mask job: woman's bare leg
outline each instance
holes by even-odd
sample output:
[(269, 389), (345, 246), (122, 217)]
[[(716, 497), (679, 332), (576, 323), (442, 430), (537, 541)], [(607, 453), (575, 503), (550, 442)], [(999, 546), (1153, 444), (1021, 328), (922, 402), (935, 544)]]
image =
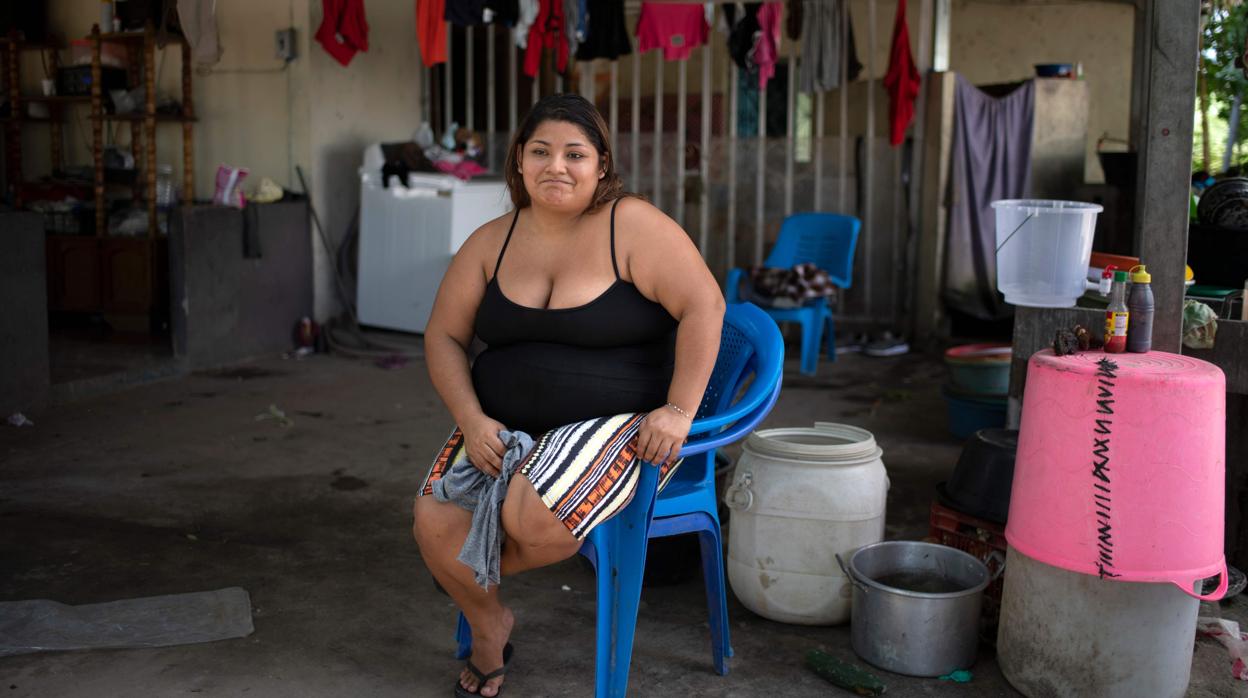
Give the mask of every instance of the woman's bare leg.
[(520, 474), (511, 479), (502, 508), (502, 525), (507, 536), (502, 552), (500, 567), (504, 576), (556, 563), (576, 554), (581, 544), (545, 505), (529, 480)]
[[(434, 576), (463, 612), (473, 631), (472, 663), (483, 672), (489, 672), (503, 666), (503, 651), (514, 625), (512, 612), (500, 603), (497, 586), (485, 591), (476, 583), (473, 570), (456, 559), (471, 526), (472, 513), (450, 503), (438, 502), (431, 495), (415, 498), (413, 534), (420, 547), (422, 557)], [(484, 697), (496, 696), (505, 676), (492, 679), (478, 689), (478, 679), (465, 667), (460, 676), (460, 685), (470, 691), (477, 691)]]

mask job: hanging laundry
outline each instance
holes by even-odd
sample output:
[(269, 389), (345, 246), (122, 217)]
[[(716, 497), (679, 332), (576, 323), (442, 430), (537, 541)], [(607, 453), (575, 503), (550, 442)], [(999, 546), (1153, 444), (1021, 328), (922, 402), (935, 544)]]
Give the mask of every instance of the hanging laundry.
[(852, 81), (862, 69), (853, 51), (852, 22), (842, 24), (844, 4), (845, 0), (804, 0), (804, 33), (802, 39), (802, 58), (799, 69), (798, 88), (803, 92), (811, 92), (832, 90), (839, 87), (843, 62), (848, 61), (847, 78)]
[(519, 15), (513, 29), (515, 43), (518, 48), (523, 49), (527, 48), (530, 30), (538, 15), (540, 7), (539, 0), (519, 0)]
[(948, 190), (948, 211), (943, 296), (949, 306), (979, 319), (992, 320), (1007, 317), (1011, 311), (997, 290), (995, 213), (990, 205), (993, 200), (1026, 198), (1031, 192), (1032, 135), (1034, 123), (1035, 82), (1028, 81), (1005, 97), (995, 98), (981, 91), (960, 74), (956, 76)]
[(483, 14), (484, 23), (503, 24), (510, 27), (515, 25), (519, 16), (519, 0), (485, 0)]
[(642, 52), (662, 47), (665, 61), (686, 60), (695, 48), (707, 42), (710, 27), (706, 22), (704, 9), (701, 5), (651, 2), (642, 2), (637, 28), (638, 48)]
[(581, 14), (583, 9), (582, 0), (564, 0), (564, 5), (563, 9), (565, 22), (564, 33), (568, 46), (569, 54), (574, 56), (577, 52), (578, 46), (581, 39), (577, 33), (577, 26), (581, 18)]
[(447, 30), (444, 18), (444, 8), (445, 0), (415, 0), (416, 33), (423, 64), (427, 68), (447, 61)]
[(193, 59), (197, 65), (213, 65), (219, 62), (221, 54), (215, 12), (216, 0), (177, 0), (177, 16), (185, 37), (190, 46)]
[(322, 0), (323, 20), (314, 37), (329, 54), (343, 66), (347, 66), (351, 61), (357, 52), (368, 51), (368, 26), (366, 21), (363, 0)]
[(760, 89), (765, 89), (767, 83), (775, 72), (775, 66), (779, 58), (780, 32), (780, 26), (783, 9), (783, 2), (766, 2), (758, 11), (757, 18), (760, 30), (754, 50), (753, 59), (758, 68)]
[(846, 43), (845, 56), (848, 63), (848, 68), (846, 76), (849, 83), (857, 80), (864, 67), (857, 57), (856, 45), (854, 35), (852, 14), (847, 7), (845, 14), (846, 26)]
[(566, 69), (568, 58), (568, 46), (564, 37), (565, 25), (563, 13), (563, 0), (541, 0), (538, 16), (530, 29), (525, 56), (524, 73), (530, 77), (537, 77), (543, 49), (553, 49), (556, 53), (556, 70), (562, 74)]
[(725, 6), (725, 14), (730, 23), (731, 29), (729, 33), (728, 46), (729, 52), (737, 66), (753, 76), (757, 71), (757, 65), (753, 62), (752, 57), (756, 43), (756, 35), (760, 29), (757, 15), (762, 3), (747, 3), (741, 8), (740, 19), (736, 18), (735, 9), (731, 6)]
[(889, 115), (890, 119), (890, 143), (894, 146), (899, 145), (904, 139), (907, 128), (914, 115), (914, 102), (918, 95), (921, 83), (921, 76), (915, 64), (910, 50), (908, 30), (906, 19), (906, 0), (898, 0), (888, 71), (883, 81), (883, 85), (890, 95)]
[(444, 20), (457, 26), (465, 27), (483, 24), (484, 20), (485, 0), (453, 0), (445, 5), (445, 11)]
[(627, 31), (624, 10), (624, 0), (596, 0), (592, 12), (588, 13), (585, 40), (578, 46), (577, 59), (586, 61), (600, 58), (612, 60), (632, 53), (631, 40)]

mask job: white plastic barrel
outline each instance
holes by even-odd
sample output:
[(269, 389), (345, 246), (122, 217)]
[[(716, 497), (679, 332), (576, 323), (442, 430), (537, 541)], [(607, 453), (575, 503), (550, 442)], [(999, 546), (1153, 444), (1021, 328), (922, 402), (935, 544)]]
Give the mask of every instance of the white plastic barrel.
[(1008, 303), (1019, 306), (1040, 307), (1073, 307), (1088, 287), (1087, 275), (1097, 215), (1103, 208), (1099, 205), (1067, 200), (996, 200), (990, 204), (995, 209), (997, 285)]
[(838, 552), (846, 561), (857, 548), (883, 540), (888, 480), (880, 451), (871, 432), (847, 425), (816, 423), (813, 428), (780, 428), (755, 431), (747, 439), (725, 499), (732, 512), (728, 532), (727, 574), (731, 587), (744, 606), (763, 617), (782, 622), (809, 625), (830, 625), (849, 621), (852, 587), (835, 559)]
[(1179, 698), (1186, 695), (1190, 676), (1199, 602), (1171, 584), (1117, 581), (1049, 566), (1012, 549), (1008, 549), (997, 646), (998, 663), (1009, 683), (1029, 698)]

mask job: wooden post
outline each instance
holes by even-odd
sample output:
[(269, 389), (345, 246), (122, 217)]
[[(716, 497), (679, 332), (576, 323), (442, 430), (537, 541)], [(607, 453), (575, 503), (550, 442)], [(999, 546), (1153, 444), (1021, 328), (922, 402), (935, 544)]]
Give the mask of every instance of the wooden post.
[(182, 202), (188, 206), (194, 201), (194, 173), (193, 132), (194, 108), (192, 82), (192, 57), (189, 43), (183, 40), (181, 44), (182, 70), (182, 101), (183, 163), (183, 181)]
[(91, 66), (92, 78), (90, 98), (92, 141), (92, 151), (94, 167), (94, 195), (96, 226), (96, 236), (104, 236), (107, 231), (107, 216), (105, 196), (103, 149), (103, 108), (101, 84), (102, 77), (101, 58), (102, 48), (99, 25), (93, 25), (91, 33), (92, 45), (92, 62)]
[(148, 166), (146, 170), (145, 194), (148, 217), (148, 238), (155, 238), (158, 230), (156, 215), (156, 173), (158, 166), (156, 162), (156, 96), (155, 73), (155, 40), (153, 26), (149, 23), (145, 26), (143, 39), (145, 102), (144, 131)]
[[(64, 108), (61, 104), (53, 102), (49, 106), (49, 112), (51, 120), (49, 127), (51, 166), (54, 177), (61, 169), (63, 154), (63, 138), (62, 129)], [(48, 54), (48, 65), (50, 72), (49, 78), (55, 81), (57, 75), (59, 71), (59, 59), (58, 52), (54, 45), (50, 45), (45, 49), (40, 49)]]
[(7, 76), (9, 91), (10, 119), (6, 124), (6, 147), (7, 185), (14, 194), (15, 203), (19, 209), (22, 203), (18, 194), (22, 177), (21, 158), (21, 122), (24, 117), (24, 106), (21, 101), (20, 84), (20, 54), (18, 38), (15, 32), (11, 32), (8, 39)]

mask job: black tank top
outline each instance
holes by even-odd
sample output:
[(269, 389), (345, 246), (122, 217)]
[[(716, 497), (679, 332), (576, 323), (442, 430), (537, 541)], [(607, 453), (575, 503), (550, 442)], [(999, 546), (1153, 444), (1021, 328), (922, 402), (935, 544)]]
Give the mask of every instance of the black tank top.
[(593, 301), (572, 308), (542, 309), (520, 305), (505, 297), (498, 284), (498, 272), (520, 214), (517, 210), (477, 313), (474, 331), (489, 347), (476, 358), (472, 368), (473, 385), (485, 413), (511, 429), (519, 429), (534, 435), (571, 422), (626, 412), (647, 412), (665, 404), (673, 370), (676, 321), (661, 305), (644, 297), (633, 284), (620, 279), (615, 252), (615, 201), (610, 214), (610, 243), (615, 282)]

